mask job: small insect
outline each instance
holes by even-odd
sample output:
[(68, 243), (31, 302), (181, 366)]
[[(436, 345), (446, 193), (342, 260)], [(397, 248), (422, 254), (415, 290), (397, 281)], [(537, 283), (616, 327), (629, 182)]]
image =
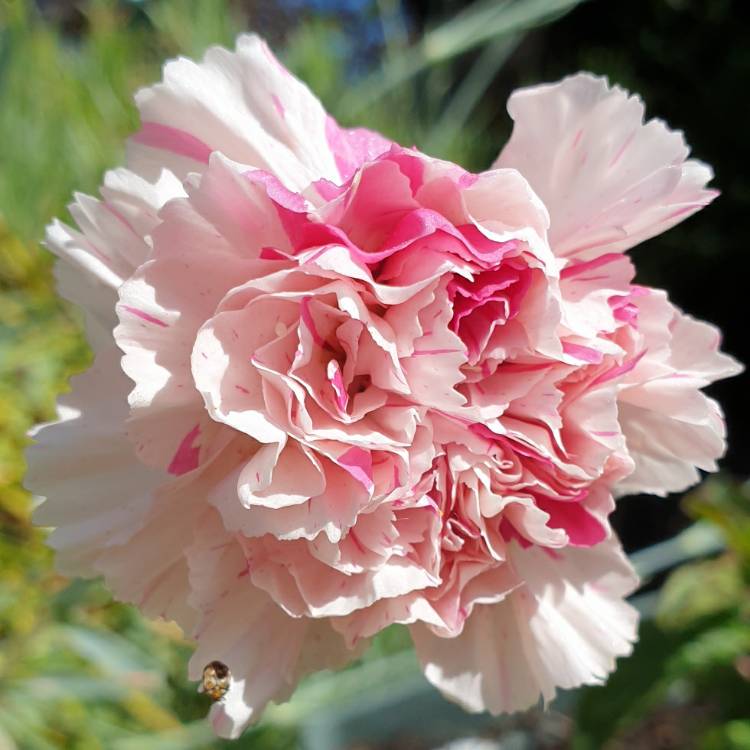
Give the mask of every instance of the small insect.
[(229, 689), (231, 681), (231, 673), (228, 667), (223, 663), (219, 661), (212, 661), (203, 668), (202, 682), (199, 688), (199, 692), (205, 692), (214, 701), (218, 701), (222, 699)]

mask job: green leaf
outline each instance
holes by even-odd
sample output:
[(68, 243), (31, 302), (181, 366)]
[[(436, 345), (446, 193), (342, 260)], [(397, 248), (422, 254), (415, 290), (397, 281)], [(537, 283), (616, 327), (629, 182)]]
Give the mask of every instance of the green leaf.
[(750, 719), (730, 721), (727, 724), (710, 729), (701, 740), (700, 745), (700, 750), (750, 750)]
[(671, 655), (689, 640), (691, 634), (679, 633), (666, 633), (650, 622), (642, 622), (640, 628), (639, 639), (631, 656), (618, 661), (617, 668), (604, 687), (593, 687), (584, 689), (574, 714), (575, 731), (572, 745), (575, 750), (598, 750), (618, 731), (634, 723), (662, 699), (667, 689), (666, 673)]
[(202, 750), (214, 744), (215, 736), (209, 724), (204, 720), (187, 724), (179, 728), (155, 733), (144, 733), (134, 737), (120, 739), (113, 742), (110, 750)]
[(27, 699), (36, 703), (58, 701), (64, 699), (75, 698), (82, 701), (119, 701), (128, 694), (129, 688), (121, 682), (101, 678), (97, 678), (74, 675), (40, 675), (35, 677), (13, 682), (8, 686), (18, 695), (25, 695)]
[(683, 628), (704, 617), (733, 609), (737, 606), (743, 591), (743, 585), (736, 559), (728, 554), (717, 559), (686, 564), (674, 571), (668, 578), (662, 588), (656, 614), (657, 622), (665, 629)]
[(655, 575), (694, 558), (707, 556), (723, 550), (725, 546), (725, 541), (721, 530), (711, 523), (703, 522), (698, 522), (671, 538), (659, 543), (638, 551), (631, 556), (631, 561), (640, 577), (646, 582)]
[(707, 520), (721, 528), (726, 537), (728, 545), (740, 558), (745, 579), (750, 584), (750, 484), (732, 481), (722, 477), (710, 478), (685, 498), (684, 505), (690, 516)]
[(559, 17), (572, 9), (583, 0), (483, 0), (472, 4), (449, 20), (427, 32), (417, 44), (399, 53), (392, 55), (382, 70), (362, 82), (343, 99), (341, 107), (350, 116), (357, 113), (414, 76), (431, 67), (483, 45), (497, 38), (521, 33)]
[(151, 656), (115, 632), (99, 631), (84, 627), (72, 625), (60, 625), (55, 628), (55, 632), (82, 657), (96, 666), (104, 675), (122, 679), (136, 680), (151, 687), (159, 686), (161, 680), (157, 672), (158, 664)]

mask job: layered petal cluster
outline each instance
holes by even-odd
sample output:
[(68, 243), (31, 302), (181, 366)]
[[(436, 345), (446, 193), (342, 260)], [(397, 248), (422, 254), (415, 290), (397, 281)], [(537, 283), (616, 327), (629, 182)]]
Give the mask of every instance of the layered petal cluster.
[(721, 411), (699, 389), (739, 368), (718, 350), (718, 331), (677, 311), (663, 292), (633, 284), (634, 269), (623, 251), (671, 226), (711, 200), (709, 168), (688, 158), (683, 138), (655, 120), (644, 124), (641, 101), (589, 74), (518, 92), (509, 101), (514, 133), (492, 169), (477, 175), (364, 130), (343, 130), (256, 37), (243, 36), (234, 52), (213, 48), (199, 65), (182, 58), (166, 65), (163, 82), (136, 95), (143, 126), (129, 143), (127, 167), (106, 175), (100, 200), (78, 195), (72, 211), (78, 230), (54, 223), (47, 244), (59, 257), (60, 291), (85, 309), (95, 362), (61, 401), (59, 422), (39, 428), (29, 459), (29, 487), (46, 498), (36, 522), (50, 526), (60, 569), (72, 575), (103, 575), (115, 594), (151, 615), (174, 619), (197, 640), (190, 676), (218, 659), (232, 674), (229, 691), (210, 711), (219, 735), (235, 738), (271, 701), (285, 700), (305, 673), (346, 664), (381, 630), (395, 622), (408, 625), (428, 680), (470, 710), (514, 711), (554, 697), (556, 689), (601, 682), (635, 640), (636, 614), (624, 599), (638, 584), (607, 521), (616, 496), (637, 490), (661, 494), (686, 488), (714, 466), (725, 445)]

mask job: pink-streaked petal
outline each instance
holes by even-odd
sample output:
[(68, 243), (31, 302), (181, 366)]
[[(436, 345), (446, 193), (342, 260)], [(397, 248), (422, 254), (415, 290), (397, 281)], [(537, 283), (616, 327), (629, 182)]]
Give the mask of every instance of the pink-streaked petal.
[(45, 244), (60, 260), (55, 267), (58, 289), (62, 295), (84, 309), (89, 340), (95, 349), (109, 345), (115, 324), (114, 303), (117, 289), (139, 264), (145, 261), (150, 251), (149, 236), (158, 223), (157, 212), (166, 201), (183, 194), (182, 185), (168, 173), (162, 172), (152, 184), (125, 169), (107, 172), (101, 191), (103, 201), (79, 193), (69, 209), (79, 229), (74, 230), (55, 220), (47, 229)]
[(163, 82), (139, 92), (136, 97), (143, 124), (142, 130), (129, 143), (128, 164), (136, 171), (148, 177), (166, 166), (182, 179), (192, 172), (203, 172), (210, 152), (219, 151), (236, 162), (272, 173), (287, 187), (298, 190), (321, 178), (338, 181), (340, 174), (326, 134), (327, 114), (309, 89), (280, 65), (263, 41), (254, 35), (239, 36), (234, 52), (212, 46), (199, 64), (184, 58), (173, 60), (164, 67)]
[(550, 242), (556, 256), (590, 258), (608, 252), (623, 251), (667, 229), (702, 208), (716, 196), (716, 191), (704, 188), (713, 175), (709, 167), (699, 162), (687, 160), (688, 149), (680, 133), (671, 131), (659, 120), (644, 121), (644, 108), (641, 100), (616, 86), (610, 87), (606, 79), (582, 73), (565, 79), (559, 83), (522, 89), (511, 96), (508, 109), (514, 121), (513, 134), (494, 165), (519, 169), (551, 213)]
[(719, 351), (720, 336), (717, 329), (686, 316), (670, 304), (662, 293), (654, 292), (638, 299), (640, 329), (643, 333), (643, 354), (632, 369), (625, 374), (619, 395), (619, 416), (628, 450), (636, 465), (633, 473), (617, 485), (618, 493), (645, 492), (660, 495), (683, 490), (700, 480), (698, 469), (715, 472), (717, 459), (725, 452), (725, 425), (720, 405), (697, 390), (717, 379), (737, 374), (742, 368), (735, 360)]
[(289, 698), (299, 679), (311, 671), (339, 667), (358, 654), (346, 648), (343, 640), (326, 622), (290, 617), (263, 591), (255, 587), (243, 573), (247, 565), (241, 546), (226, 532), (214, 512), (201, 519), (203, 532), (188, 550), (194, 606), (202, 613), (194, 634), (198, 644), (189, 666), (190, 679), (199, 680), (205, 665), (214, 660), (222, 661), (230, 668), (231, 682), (227, 695), (213, 706), (210, 713), (211, 724), (219, 736), (232, 739), (238, 738), (247, 725), (257, 721), (269, 700), (280, 702)]
[(366, 162), (373, 160), (391, 148), (392, 142), (375, 132), (364, 128), (355, 128), (351, 129), (341, 128), (330, 115), (326, 121), (326, 136), (328, 144), (334, 156), (341, 182), (345, 182), (351, 178), (356, 170)]
[(56, 527), (48, 540), (57, 551), (57, 565), (65, 574), (89, 577), (98, 576), (97, 560), (107, 545), (127, 537), (138, 527), (153, 501), (153, 489), (163, 475), (137, 464), (125, 433), (125, 420), (127, 416), (127, 393), (131, 385), (119, 368), (118, 353), (113, 345), (98, 355), (91, 369), (74, 379), (71, 392), (59, 401), (59, 421), (38, 427), (32, 434), (35, 443), (27, 450), (29, 469), (24, 483), (33, 494), (48, 498), (35, 510), (34, 521), (40, 525)]
[(449, 698), (473, 712), (486, 710), (496, 714), (522, 710), (535, 704), (541, 696), (547, 703), (554, 698), (557, 688), (570, 688), (585, 684), (600, 684), (614, 667), (615, 659), (630, 653), (636, 634), (637, 612), (622, 599), (637, 585), (637, 580), (615, 540), (587, 549), (570, 549), (549, 554), (538, 548), (513, 548), (512, 564), (526, 583), (498, 604), (478, 606), (468, 620), (460, 636), (451, 640), (436, 637), (426, 626), (411, 626), (412, 635), (427, 678)]

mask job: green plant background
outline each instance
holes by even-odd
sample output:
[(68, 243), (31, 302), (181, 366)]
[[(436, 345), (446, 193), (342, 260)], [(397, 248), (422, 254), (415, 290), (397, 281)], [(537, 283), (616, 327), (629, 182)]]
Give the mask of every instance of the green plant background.
[[(72, 34), (25, 2), (5, 0), (0, 13), (0, 750), (209, 748), (229, 745), (212, 739), (203, 717), (209, 706), (184, 675), (191, 646), (173, 624), (145, 621), (134, 609), (114, 602), (99, 582), (69, 581), (55, 574), (43, 531), (29, 525), (31, 499), (22, 488), (24, 435), (33, 423), (54, 418), (54, 402), (70, 375), (89, 361), (78, 314), (54, 295), (51, 256), (37, 244), (51, 216), (67, 217), (65, 206), (74, 190), (95, 193), (103, 171), (121, 161), (124, 138), (138, 126), (131, 95), (138, 87), (158, 79), (161, 60), (179, 53), (198, 57), (209, 43), (231, 44), (237, 31), (253, 26), (253, 4), (206, 0), (154, 0), (131, 4), (96, 0), (79, 4), (86, 31)], [(555, 748), (695, 747), (707, 750), (750, 749), (750, 508), (747, 486), (725, 478), (712, 480), (683, 500), (687, 515), (722, 530), (728, 546), (726, 552), (680, 566), (666, 578), (657, 595), (654, 617), (644, 624), (635, 655), (622, 663), (607, 687), (583, 691)], [(408, 28), (391, 30), (379, 70), (353, 83), (335, 56), (323, 54), (343, 32), (335, 18), (310, 15), (279, 34), (280, 54), (343, 122), (364, 123), (402, 141), (477, 169), (488, 163), (504, 138), (489, 126), (498, 109), (487, 105), (487, 92), (529, 29), (554, 21), (579, 3), (574, 0), (520, 0), (475, 3), (418, 37)], [(258, 749), (297, 747), (300, 727), (313, 712), (329, 709), (347, 696), (399, 679), (398, 663), (411, 670), (410, 656), (395, 662), (407, 645), (401, 630), (386, 631), (362, 663), (340, 677), (323, 676), (305, 686), (290, 705), (270, 712), (266, 720), (233, 746)], [(609, 67), (627, 81), (631, 70), (610, 50)], [(394, 3), (379, 2), (375, 11), (394, 18)]]

